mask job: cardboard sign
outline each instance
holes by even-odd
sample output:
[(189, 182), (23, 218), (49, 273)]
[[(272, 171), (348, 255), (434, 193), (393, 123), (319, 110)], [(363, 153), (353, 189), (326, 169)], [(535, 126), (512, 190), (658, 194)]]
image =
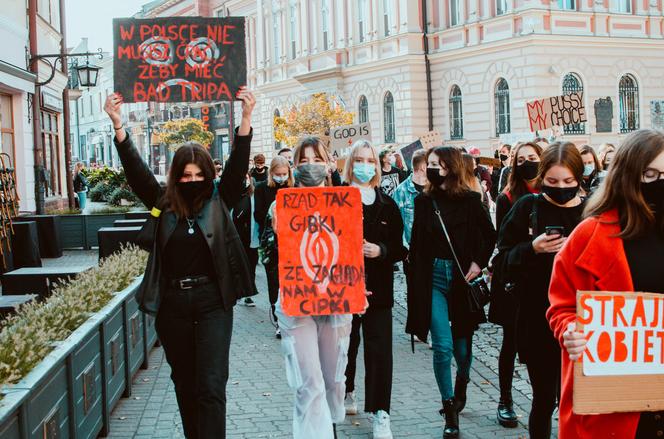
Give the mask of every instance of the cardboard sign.
[(566, 95), (544, 98), (527, 103), (527, 109), (530, 126), (531, 131), (543, 130), (555, 126), (563, 126), (581, 123), (587, 121), (583, 98), (583, 92), (579, 92)]
[(419, 139), (424, 149), (429, 149), (443, 145), (442, 138), (439, 132), (434, 130), (422, 135)]
[(117, 18), (113, 20), (114, 44), (114, 78), (115, 90), (123, 96), (125, 102), (184, 102), (232, 100), (240, 87), (246, 83), (245, 17), (208, 18), (196, 17), (166, 17), (149, 19)]
[(369, 122), (357, 125), (351, 125), (334, 128), (330, 131), (329, 141), (330, 140), (329, 146), (331, 150), (333, 158), (338, 159), (348, 154), (353, 144), (358, 140), (362, 139), (371, 141), (371, 128)]
[(581, 292), (577, 293), (577, 327), (585, 333), (588, 342), (582, 360), (575, 364), (574, 385), (574, 412), (581, 414), (664, 410), (664, 295), (643, 293)]
[(477, 162), (481, 165), (486, 166), (492, 166), (498, 168), (502, 165), (501, 164), (500, 159), (497, 159), (493, 157), (479, 157)]
[(418, 140), (408, 145), (399, 149), (400, 153), (403, 158), (406, 165), (408, 169), (412, 171), (412, 158), (415, 152), (418, 150), (424, 149), (422, 144), (420, 140)]
[(278, 191), (276, 201), (277, 232), (279, 245), (279, 280), (281, 305), (286, 315), (292, 316), (350, 314), (362, 312), (365, 304), (365, 290), (363, 246), (362, 204), (359, 189), (352, 187), (287, 188)]

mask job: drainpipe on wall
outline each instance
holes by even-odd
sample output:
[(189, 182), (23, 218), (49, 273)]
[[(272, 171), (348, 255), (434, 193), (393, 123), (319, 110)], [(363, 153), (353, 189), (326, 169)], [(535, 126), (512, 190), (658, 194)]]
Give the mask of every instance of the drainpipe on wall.
[(428, 119), (429, 131), (432, 131), (434, 127), (433, 120), (433, 103), (432, 94), (431, 73), (431, 69), (429, 57), (428, 25), (427, 0), (421, 0), (423, 35), (423, 42), (425, 65), (427, 93), (428, 115)]
[[(63, 91), (63, 125), (64, 129), (63, 133), (65, 138), (65, 164), (66, 182), (68, 203), (70, 210), (75, 207), (73, 184), (73, 179), (71, 163), (72, 151), (72, 145), (70, 131), (70, 115), (69, 92), (69, 83)], [(66, 35), (65, 0), (60, 0), (60, 27), (62, 36), (61, 45), (61, 54), (66, 56), (67, 52)], [(62, 65), (63, 73), (69, 77), (68, 70), (68, 65), (67, 58), (63, 57), (61, 61)]]
[[(40, 113), (41, 103), (41, 86), (35, 86), (35, 90), (32, 101), (33, 146), (35, 189), (35, 196), (36, 214), (45, 214), (45, 176), (43, 162), (43, 153), (41, 137), (41, 117)], [(34, 56), (38, 54), (37, 33), (37, 0), (28, 0), (28, 6), (29, 28), (29, 43), (30, 55)], [(30, 71), (38, 77), (38, 61), (30, 62)]]

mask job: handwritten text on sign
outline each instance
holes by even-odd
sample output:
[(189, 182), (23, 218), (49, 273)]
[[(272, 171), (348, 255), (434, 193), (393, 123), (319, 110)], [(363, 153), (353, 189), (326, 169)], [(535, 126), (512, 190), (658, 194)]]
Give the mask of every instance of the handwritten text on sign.
[(192, 17), (169, 17), (165, 18), (143, 19), (119, 18), (113, 20), (114, 42), (114, 78), (115, 90), (121, 94), (126, 102), (182, 102), (232, 100), (239, 87), (246, 84), (245, 22), (243, 17), (210, 18)]
[(347, 221), (362, 218), (362, 206), (360, 193), (357, 188), (345, 187), (331, 188), (309, 188), (283, 189), (277, 192), (276, 210), (279, 257), (279, 278), (281, 306), (286, 314), (291, 316), (345, 314), (362, 312), (365, 304), (365, 290), (362, 221)]
[(627, 293), (577, 292), (577, 319), (583, 326), (583, 331), (588, 341), (586, 350), (583, 357), (583, 375), (595, 376), (606, 375), (623, 375), (664, 374), (664, 295), (640, 293)]
[(542, 130), (557, 126), (564, 126), (582, 123), (587, 121), (583, 98), (583, 92), (579, 92), (566, 95), (545, 98), (530, 102), (526, 104), (531, 131)]
[(330, 145), (334, 158), (340, 158), (349, 153), (352, 146), (357, 140), (371, 140), (371, 128), (369, 123), (362, 123), (364, 124), (344, 126), (332, 129), (330, 133)]

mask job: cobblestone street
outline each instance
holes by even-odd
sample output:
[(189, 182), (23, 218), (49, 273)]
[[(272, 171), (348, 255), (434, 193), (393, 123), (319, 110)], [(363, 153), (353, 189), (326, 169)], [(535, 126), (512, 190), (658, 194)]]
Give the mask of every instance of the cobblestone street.
[[(289, 438), (291, 433), (292, 394), (286, 384), (280, 346), (268, 317), (268, 305), (263, 268), (258, 267), (260, 295), (256, 299), (257, 305), (254, 309), (236, 305), (228, 391), (227, 429), (229, 438)], [(416, 344), (415, 354), (411, 353), (409, 337), (404, 333), (405, 317), (405, 281), (400, 271), (396, 278), (397, 304), (394, 309), (394, 370), (391, 417), (394, 438), (442, 438), (443, 419), (438, 413), (440, 403), (432, 367), (432, 351), (423, 343)], [(520, 426), (515, 429), (505, 429), (496, 423), (495, 414), (499, 393), (498, 389), (497, 360), (501, 336), (500, 327), (485, 324), (474, 336), (474, 357), (467, 406), (460, 418), (462, 438), (525, 438), (527, 434), (526, 424), (530, 403), (530, 387), (527, 381), (525, 367), (518, 365), (514, 393), (516, 410), (520, 417)], [(149, 369), (140, 371), (136, 377), (131, 398), (122, 400), (113, 413), (110, 438), (183, 438), (183, 434), (174, 391), (169, 375), (170, 371), (160, 347), (152, 352)], [(347, 418), (338, 429), (340, 438), (371, 438), (371, 423), (366, 413)], [(359, 406), (363, 405), (363, 371), (362, 352), (358, 356), (358, 379), (356, 392)]]

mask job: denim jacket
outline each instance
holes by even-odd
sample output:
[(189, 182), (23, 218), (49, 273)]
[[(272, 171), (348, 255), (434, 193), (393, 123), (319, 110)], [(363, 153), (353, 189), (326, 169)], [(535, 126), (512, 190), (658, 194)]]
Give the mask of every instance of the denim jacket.
[(410, 247), (411, 234), (414, 217), (414, 205), (415, 199), (419, 193), (415, 187), (411, 175), (397, 187), (392, 197), (396, 203), (398, 207), (402, 217), (404, 225), (403, 240), (406, 247)]

